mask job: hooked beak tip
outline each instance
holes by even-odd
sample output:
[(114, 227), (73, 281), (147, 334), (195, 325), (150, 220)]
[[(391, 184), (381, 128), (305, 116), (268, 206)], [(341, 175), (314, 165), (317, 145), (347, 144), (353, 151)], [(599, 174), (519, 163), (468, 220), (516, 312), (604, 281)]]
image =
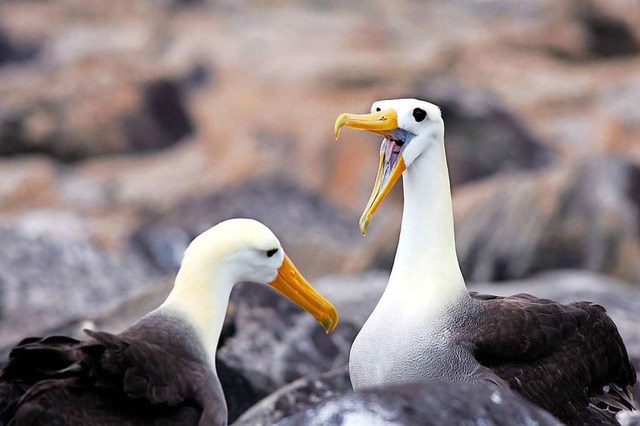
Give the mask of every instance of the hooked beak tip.
[(368, 227), (371, 217), (367, 215), (366, 215), (362, 217), (359, 224), (360, 231), (363, 237), (366, 236), (367, 231)]

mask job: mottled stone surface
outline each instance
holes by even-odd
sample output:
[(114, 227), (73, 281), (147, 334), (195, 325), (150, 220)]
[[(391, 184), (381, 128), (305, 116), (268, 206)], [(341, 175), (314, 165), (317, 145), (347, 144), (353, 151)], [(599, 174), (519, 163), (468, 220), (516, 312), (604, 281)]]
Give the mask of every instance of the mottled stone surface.
[(91, 319), (105, 315), (124, 301), (150, 288), (158, 277), (144, 260), (134, 252), (126, 248), (119, 250), (105, 248), (90, 241), (84, 230), (88, 225), (72, 215), (51, 214), (47, 216), (25, 218), (21, 221), (0, 227), (0, 329), (0, 348), (16, 343), (23, 337), (52, 331), (73, 322), (87, 318)]
[(307, 425), (312, 426), (328, 425), (335, 426), (376, 425), (403, 425), (446, 426), (455, 424), (502, 425), (530, 425), (549, 426), (562, 424), (550, 414), (526, 401), (515, 393), (502, 389), (464, 384), (438, 383), (429, 383), (418, 385), (409, 385), (359, 393), (350, 393), (329, 398), (315, 406), (277, 422), (279, 426)]
[(313, 375), (301, 378), (279, 389), (245, 412), (232, 426), (266, 426), (271, 425), (295, 413), (303, 412), (328, 398), (352, 392), (347, 366), (338, 369), (317, 375)]
[(232, 296), (234, 333), (228, 337), (218, 352), (218, 358), (244, 375), (255, 388), (268, 394), (282, 386), (301, 377), (325, 372), (347, 364), (349, 349), (357, 331), (356, 326), (346, 318), (341, 318), (338, 328), (328, 336), (324, 330), (311, 316), (277, 293), (257, 285), (247, 284), (235, 290)]

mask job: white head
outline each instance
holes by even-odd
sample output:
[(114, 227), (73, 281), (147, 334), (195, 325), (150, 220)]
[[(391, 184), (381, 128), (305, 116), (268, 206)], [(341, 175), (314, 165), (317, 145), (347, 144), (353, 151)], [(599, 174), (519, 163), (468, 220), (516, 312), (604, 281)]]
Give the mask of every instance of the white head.
[(383, 113), (391, 116), (394, 111), (396, 115), (396, 122), (395, 126), (382, 142), (381, 153), (384, 151), (389, 141), (394, 142), (400, 150), (400, 155), (403, 159), (405, 165), (408, 169), (416, 158), (434, 144), (444, 142), (444, 124), (440, 109), (437, 105), (424, 101), (413, 99), (396, 99), (394, 100), (383, 100), (374, 102), (371, 107), (371, 114)]
[(444, 144), (444, 124), (439, 107), (431, 103), (415, 99), (378, 100), (371, 105), (371, 114), (341, 114), (337, 119), (335, 125), (335, 135), (337, 139), (341, 127), (347, 127), (363, 130), (367, 130), (383, 136), (380, 153), (380, 160), (378, 172), (371, 197), (360, 220), (361, 231), (364, 236), (369, 222), (377, 209), (404, 171), (411, 166), (420, 155), (436, 144)]
[(317, 292), (298, 271), (284, 251), (278, 239), (269, 228), (257, 221), (250, 219), (232, 219), (220, 223), (196, 237), (186, 250), (176, 282), (176, 290), (179, 285), (183, 288), (177, 295), (196, 290), (197, 286), (218, 286), (226, 284), (230, 285), (246, 281), (269, 285), (310, 313), (330, 332), (336, 327), (338, 319), (337, 312), (333, 305)]

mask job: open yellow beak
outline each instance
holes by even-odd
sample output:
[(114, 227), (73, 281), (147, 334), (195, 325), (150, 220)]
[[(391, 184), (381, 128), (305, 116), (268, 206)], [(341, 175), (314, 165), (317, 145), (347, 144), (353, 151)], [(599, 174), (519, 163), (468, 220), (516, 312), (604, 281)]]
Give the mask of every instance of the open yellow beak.
[[(401, 152), (394, 161), (386, 150), (388, 141), (383, 146), (383, 150), (381, 150), (379, 164), (376, 178), (370, 198), (359, 222), (361, 234), (365, 235), (371, 219), (383, 201), (389, 193), (406, 168), (405, 163)], [(396, 111), (392, 109), (388, 109), (370, 114), (351, 114), (345, 113), (340, 115), (335, 122), (334, 132), (337, 140), (340, 131), (342, 127), (347, 127), (362, 130), (367, 130), (385, 137), (389, 136), (392, 132), (398, 128), (397, 115)]]
[(334, 330), (338, 322), (338, 314), (336, 308), (311, 286), (311, 285), (300, 273), (285, 253), (283, 262), (279, 269), (276, 278), (269, 285), (275, 289), (312, 315), (323, 326), (328, 334)]

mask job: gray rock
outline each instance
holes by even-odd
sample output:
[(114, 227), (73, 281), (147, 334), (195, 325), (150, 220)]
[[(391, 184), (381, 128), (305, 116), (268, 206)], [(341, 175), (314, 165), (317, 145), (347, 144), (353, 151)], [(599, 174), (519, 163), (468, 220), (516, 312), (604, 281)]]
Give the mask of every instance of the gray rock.
[(152, 287), (159, 276), (142, 258), (129, 249), (116, 250), (103, 248), (91, 242), (83, 231), (83, 224), (81, 218), (50, 213), (48, 218), (40, 217), (0, 225), (0, 338), (0, 348), (14, 344), (25, 336), (42, 334), (76, 328), (74, 324), (86, 318), (94, 319), (110, 312), (120, 304)]
[(301, 377), (316, 374), (346, 365), (351, 344), (358, 330), (351, 321), (342, 318), (339, 326), (331, 335), (326, 335), (325, 331), (308, 313), (304, 312), (280, 295), (266, 288), (252, 284), (245, 284), (234, 290), (232, 297), (233, 314), (232, 318), (234, 333), (228, 337), (218, 352), (218, 359), (230, 367), (242, 373), (256, 390), (267, 394)]
[(622, 426), (640, 426), (640, 411), (622, 411), (616, 415), (616, 419), (620, 424)]
[(10, 63), (20, 63), (36, 59), (41, 50), (41, 46), (35, 43), (24, 40), (16, 41), (12, 36), (11, 38), (1, 26), (0, 29), (0, 66)]
[(625, 21), (625, 17), (621, 16), (616, 16), (610, 12), (594, 6), (592, 3), (586, 2), (578, 7), (578, 17), (583, 27), (586, 37), (587, 57), (582, 59), (613, 58), (637, 55), (640, 51), (640, 42), (631, 25)]
[(503, 389), (476, 385), (444, 383), (429, 383), (425, 384), (401, 386), (359, 393), (350, 392), (344, 395), (328, 398), (317, 405), (302, 412), (283, 419), (275, 424), (282, 426), (306, 425), (311, 426), (342, 426), (371, 425), (389, 426), (410, 425), (441, 426), (468, 424), (488, 426), (493, 425), (562, 425), (553, 416), (525, 400), (517, 394)]
[(237, 419), (240, 415), (246, 411), (267, 395), (255, 389), (252, 385), (242, 373), (228, 366), (223, 362), (218, 360), (216, 364), (216, 371), (220, 380), (223, 389), (228, 411), (228, 421), (230, 423)]
[(325, 399), (350, 392), (351, 388), (347, 366), (325, 373), (301, 378), (279, 389), (246, 412), (235, 422), (232, 426), (266, 426), (271, 425), (286, 417), (309, 409)]
[(294, 262), (306, 277), (322, 276), (328, 271), (336, 270), (348, 262), (349, 254), (362, 242), (353, 218), (326, 200), (283, 177), (268, 177), (270, 178), (253, 179), (220, 192), (184, 201), (174, 208), (156, 217), (140, 228), (134, 239), (158, 266), (168, 272), (176, 272), (185, 247), (192, 238), (217, 223), (235, 217), (246, 217), (259, 220), (271, 228), (278, 237)]

